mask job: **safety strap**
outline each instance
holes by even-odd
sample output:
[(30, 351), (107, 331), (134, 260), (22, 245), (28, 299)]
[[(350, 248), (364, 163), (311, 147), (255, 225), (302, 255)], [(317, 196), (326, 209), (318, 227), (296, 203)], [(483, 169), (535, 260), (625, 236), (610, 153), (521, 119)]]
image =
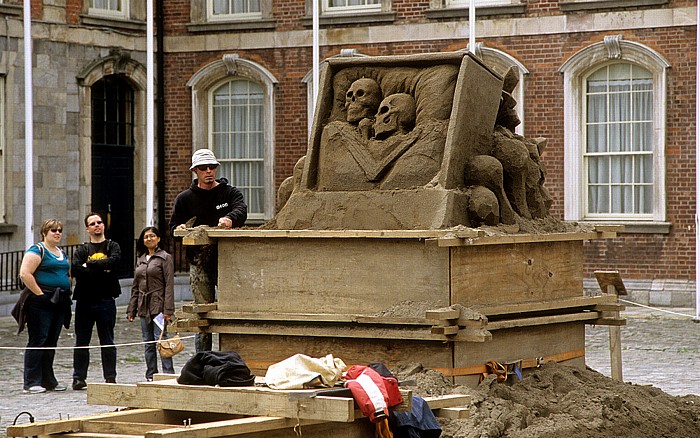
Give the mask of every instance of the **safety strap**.
[(477, 365), (468, 367), (450, 368), (432, 368), (448, 377), (459, 376), (494, 374), (507, 374), (508, 367), (512, 366), (521, 369), (533, 368), (538, 367), (548, 362), (561, 362), (585, 356), (585, 349), (580, 349), (556, 354), (548, 356), (543, 356), (527, 359), (522, 359), (514, 361), (501, 363), (494, 361), (490, 361), (483, 365)]

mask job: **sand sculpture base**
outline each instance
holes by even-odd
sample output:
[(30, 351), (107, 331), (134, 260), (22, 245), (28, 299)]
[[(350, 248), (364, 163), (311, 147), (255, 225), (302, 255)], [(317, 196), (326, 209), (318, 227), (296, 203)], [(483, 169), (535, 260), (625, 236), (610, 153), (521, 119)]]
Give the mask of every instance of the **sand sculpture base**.
[(576, 233), (489, 235), (478, 229), (463, 228), (450, 230), (359, 230), (349, 231), (275, 230), (208, 230), (208, 236), (184, 241), (191, 244), (216, 243), (219, 248), (219, 287), (217, 304), (188, 306), (189, 315), (178, 323), (179, 328), (219, 333), (221, 350), (237, 350), (256, 374), (264, 376), (267, 366), (300, 352), (318, 358), (330, 353), (350, 364), (385, 363), (390, 367), (417, 362), (455, 378), (456, 383), (476, 385), (486, 362), (552, 360), (584, 367), (584, 324), (624, 324), (614, 312), (619, 310), (616, 296), (583, 296), (583, 240), (615, 237), (615, 232), (597, 231)]

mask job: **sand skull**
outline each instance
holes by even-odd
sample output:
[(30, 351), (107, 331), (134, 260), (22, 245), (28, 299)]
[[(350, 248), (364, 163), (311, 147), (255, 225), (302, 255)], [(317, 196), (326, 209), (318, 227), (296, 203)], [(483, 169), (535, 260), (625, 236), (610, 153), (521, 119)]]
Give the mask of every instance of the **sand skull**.
[(345, 106), (347, 113), (347, 121), (350, 123), (357, 123), (364, 118), (372, 118), (376, 111), (382, 98), (382, 94), (379, 85), (375, 80), (368, 78), (361, 78), (352, 83), (346, 94), (346, 99)]
[(403, 93), (397, 93), (389, 96), (382, 101), (375, 117), (374, 127), (375, 137), (379, 139), (383, 139), (395, 133), (406, 133), (413, 129), (415, 124), (416, 112), (416, 106), (414, 98), (411, 95)]

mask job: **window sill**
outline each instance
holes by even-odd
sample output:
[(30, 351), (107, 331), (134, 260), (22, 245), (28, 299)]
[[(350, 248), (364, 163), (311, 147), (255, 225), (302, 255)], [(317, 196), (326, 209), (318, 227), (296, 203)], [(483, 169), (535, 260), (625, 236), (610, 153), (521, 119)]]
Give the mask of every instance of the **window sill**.
[[(510, 4), (486, 6), (480, 6), (476, 7), (475, 12), (476, 16), (506, 15), (523, 14), (527, 11), (527, 5), (523, 3), (521, 4)], [(444, 19), (463, 18), (469, 16), (469, 8), (461, 8), (430, 9), (426, 11), (426, 17), (429, 19)]]
[(276, 20), (272, 19), (255, 19), (253, 20), (227, 21), (221, 21), (202, 23), (188, 23), (187, 26), (188, 31), (194, 33), (231, 31), (252, 30), (265, 30), (274, 29), (276, 26)]
[(23, 8), (22, 6), (14, 5), (10, 5), (0, 4), (0, 14), (4, 15), (21, 16), (22, 14)]
[(5, 234), (13, 234), (17, 232), (18, 226), (18, 225), (6, 223), (0, 223), (0, 235)]
[(625, 229), (617, 233), (620, 234), (669, 234), (671, 230), (672, 224), (669, 222), (625, 222), (621, 221), (617, 222), (591, 221), (578, 221), (579, 224), (586, 225), (623, 225)]
[(573, 12), (597, 9), (615, 9), (631, 7), (656, 6), (668, 4), (668, 0), (575, 0), (571, 1), (560, 1), (559, 5), (561, 10), (564, 12)]
[(106, 27), (132, 31), (139, 31), (146, 32), (146, 23), (140, 21), (115, 19), (111, 18), (81, 15), (81, 23), (85, 25), (92, 26)]
[[(355, 24), (370, 24), (393, 23), (396, 17), (396, 12), (379, 12), (377, 13), (347, 14), (327, 15), (319, 17), (319, 26), (329, 26)], [(302, 24), (306, 27), (311, 27), (313, 18), (309, 16), (301, 18)]]

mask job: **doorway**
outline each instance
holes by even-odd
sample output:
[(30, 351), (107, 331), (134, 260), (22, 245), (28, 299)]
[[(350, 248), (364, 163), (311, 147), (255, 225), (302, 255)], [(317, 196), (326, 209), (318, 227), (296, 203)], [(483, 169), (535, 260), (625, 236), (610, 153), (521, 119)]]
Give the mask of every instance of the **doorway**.
[(92, 161), (91, 202), (93, 211), (103, 215), (106, 237), (115, 241), (120, 245), (122, 255), (118, 275), (123, 278), (133, 275), (134, 253), (134, 92), (129, 82), (117, 75), (110, 75), (101, 79), (91, 86), (92, 106), (92, 133), (91, 150)]

